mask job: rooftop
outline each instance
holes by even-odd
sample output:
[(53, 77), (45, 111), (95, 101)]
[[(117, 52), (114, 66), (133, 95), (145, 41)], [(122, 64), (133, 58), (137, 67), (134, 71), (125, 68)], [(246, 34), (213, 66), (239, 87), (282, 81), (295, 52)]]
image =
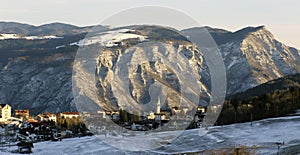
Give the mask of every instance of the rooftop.
[(77, 112), (64, 112), (61, 114), (68, 115), (79, 115), (79, 113)]

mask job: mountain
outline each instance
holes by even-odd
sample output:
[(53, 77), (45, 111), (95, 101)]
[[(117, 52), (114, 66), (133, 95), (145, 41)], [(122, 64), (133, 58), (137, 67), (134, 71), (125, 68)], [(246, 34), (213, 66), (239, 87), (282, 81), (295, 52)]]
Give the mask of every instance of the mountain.
[(0, 33), (7, 33), (20, 34), (24, 34), (24, 35), (29, 33), (35, 29), (35, 26), (27, 24), (16, 23), (14, 22), (0, 22)]
[[(39, 26), (35, 26), (31, 25), (18, 23), (12, 22), (0, 22), (0, 34), (16, 34), (24, 36), (45, 36), (49, 35), (56, 36), (61, 36), (72, 35), (89, 32), (91, 30), (92, 26), (82, 27), (78, 27), (73, 25), (61, 23), (52, 23)], [(102, 26), (103, 30), (107, 30), (107, 27)]]
[[(1, 48), (0, 53), (0, 103), (7, 103), (12, 105), (13, 109), (29, 109), (32, 115), (42, 112), (47, 112), (74, 111), (76, 110), (71, 89), (72, 85), (72, 66), (78, 47), (67, 45), (83, 38), (85, 34), (76, 36), (68, 37), (57, 39), (33, 40), (15, 39), (17, 40), (6, 40), (0, 41)], [(66, 44), (65, 48), (60, 48), (56, 49), (56, 47), (61, 45)]]
[[(160, 102), (162, 107), (174, 107), (177, 105), (192, 108), (190, 104), (192, 98), (192, 102), (198, 102), (202, 105), (207, 105), (210, 97), (209, 85), (208, 81), (209, 77), (208, 68), (201, 52), (190, 42), (186, 38), (181, 36), (179, 32), (175, 32), (164, 27), (152, 26), (134, 26), (118, 29), (113, 29), (102, 35), (96, 40), (92, 37), (87, 37), (85, 41), (89, 45), (91, 49), (95, 49), (90, 42), (94, 43), (98, 42), (107, 43), (102, 45), (97, 49), (105, 48), (98, 58), (96, 73), (98, 95), (102, 106), (111, 109), (116, 109), (120, 108), (125, 109), (125, 106), (135, 109), (145, 109), (155, 111), (157, 102)], [(189, 74), (178, 75), (183, 70), (187, 71)], [(178, 54), (184, 54), (186, 59), (181, 58)], [(89, 51), (89, 47), (85, 47), (83, 52)], [(122, 85), (130, 88), (122, 90)], [(78, 77), (82, 77), (86, 74), (79, 74)], [(84, 81), (75, 81), (78, 83), (84, 83)], [(191, 73), (196, 73), (193, 78)], [(180, 94), (186, 97), (180, 98)], [(128, 70), (125, 66), (130, 66)], [(161, 96), (156, 99), (156, 95)], [(84, 62), (78, 62), (79, 65)], [(197, 95), (200, 95), (197, 100)], [(161, 58), (156, 58), (158, 56)]]
[(243, 92), (241, 92), (228, 96), (228, 99), (232, 99), (234, 98), (240, 100), (250, 98), (252, 98), (256, 96), (262, 96), (268, 94), (274, 93), (276, 91), (282, 91), (290, 89), (296, 89), (300, 90), (300, 75), (298, 72), (298, 74), (286, 76), (278, 79), (273, 80), (257, 86), (253, 88), (247, 90)]
[[(89, 40), (84, 40), (85, 35), (92, 27), (80, 27), (59, 23), (55, 23), (38, 26), (34, 26), (25, 24), (0, 22), (0, 34), (6, 34), (13, 33), (22, 36), (45, 36), (49, 35), (58, 36), (57, 38), (26, 39), (22, 38), (0, 40), (0, 102), (11, 104), (14, 109), (30, 109), (34, 113), (49, 111), (53, 112), (68, 111), (72, 111), (76, 110), (72, 92), (72, 67), (78, 48), (92, 43), (91, 39)], [(295, 48), (289, 47), (278, 41), (274, 37), (263, 25), (259, 27), (250, 27), (234, 32), (207, 27), (206, 28), (215, 40), (219, 47), (226, 67), (227, 75), (227, 95), (242, 92), (254, 87), (272, 80), (294, 74), (299, 73), (299, 51)], [(125, 47), (131, 47), (141, 42), (147, 42), (147, 40), (162, 41), (166, 43), (171, 43), (169, 47), (176, 47), (177, 51), (182, 53), (188, 58), (188, 62), (196, 67), (192, 68), (198, 73), (199, 84), (203, 89), (201, 93), (203, 105), (209, 100), (210, 92), (210, 76), (204, 58), (201, 53), (192, 43), (180, 36), (166, 29), (157, 27), (138, 27), (134, 26), (121, 29), (109, 29), (106, 27), (99, 27), (102, 35), (96, 42), (101, 41), (107, 49), (106, 53), (108, 57), (98, 62), (97, 67), (97, 80), (98, 93), (103, 99), (101, 102), (113, 101), (111, 109), (120, 106), (110, 88), (111, 72), (114, 64), (119, 61), (120, 54), (126, 54)], [(174, 71), (168, 69), (156, 62), (151, 62), (143, 64), (135, 73), (131, 75), (130, 88), (131, 97), (136, 101), (143, 103), (149, 102), (149, 92), (146, 91), (153, 82), (153, 79), (146, 77), (155, 73), (159, 78), (155, 79), (169, 84), (172, 90), (168, 97), (178, 93), (178, 77), (174, 76)], [(177, 99), (171, 97), (166, 100), (166, 103), (170, 104)], [(192, 28), (182, 31), (194, 31), (202, 28)], [(115, 40), (104, 40), (108, 37)], [(118, 38), (116, 34), (122, 34)]]
[[(275, 39), (271, 32), (264, 26), (257, 27), (248, 27), (235, 32), (231, 32), (224, 30), (210, 28), (206, 28), (215, 40), (219, 47), (226, 67), (227, 77), (227, 94), (231, 94), (244, 91), (248, 89), (272, 80), (289, 75), (295, 74), (300, 71), (299, 65), (300, 51), (294, 48), (289, 47)], [(201, 28), (186, 29), (185, 31), (194, 31)]]

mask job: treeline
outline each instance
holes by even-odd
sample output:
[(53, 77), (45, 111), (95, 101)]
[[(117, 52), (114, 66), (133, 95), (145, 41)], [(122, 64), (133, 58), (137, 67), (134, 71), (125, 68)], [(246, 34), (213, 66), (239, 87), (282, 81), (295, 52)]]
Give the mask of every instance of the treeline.
[(297, 84), (287, 88), (279, 90), (278, 89), (269, 93), (264, 94), (256, 96), (251, 96), (240, 98), (241, 94), (234, 95), (226, 99), (223, 109), (215, 125), (222, 125), (235, 123), (248, 122), (256, 120), (259, 120), (267, 118), (285, 116), (292, 113), (296, 112), (300, 107), (300, 88)]
[(60, 116), (58, 116), (57, 119), (57, 127), (61, 129), (66, 129), (70, 130), (74, 133), (77, 134), (81, 133), (85, 134), (87, 131), (88, 130), (83, 121), (81, 117), (64, 118), (64, 119)]
[(140, 116), (138, 115), (132, 114), (125, 110), (120, 109), (119, 112), (119, 118), (120, 116), (119, 121), (122, 122), (136, 122), (141, 121), (140, 118)]

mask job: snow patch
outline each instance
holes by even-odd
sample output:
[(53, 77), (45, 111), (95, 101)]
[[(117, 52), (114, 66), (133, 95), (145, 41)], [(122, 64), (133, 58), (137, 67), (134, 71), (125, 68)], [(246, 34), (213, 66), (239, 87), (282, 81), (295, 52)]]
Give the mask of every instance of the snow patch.
[(79, 46), (79, 42), (75, 42), (73, 43), (68, 44), (71, 46)]
[(31, 36), (23, 37), (24, 39), (31, 40), (35, 40), (50, 39), (61, 39), (64, 37), (59, 37), (51, 35), (49, 36)]
[(228, 70), (234, 65), (240, 62), (237, 57), (232, 57), (231, 60), (232, 58), (232, 62), (228, 65), (227, 70)]
[(21, 37), (22, 36), (20, 36), (17, 34), (0, 34), (0, 40), (11, 39), (17, 39)]
[(0, 34), (0, 40), (13, 39), (22, 39), (31, 40), (35, 40), (50, 39), (60, 39), (64, 37), (59, 37), (51, 35), (49, 36), (22, 36), (18, 34)]
[(57, 46), (56, 49), (63, 48), (66, 46), (64, 45), (60, 45), (62, 46)]
[(139, 41), (144, 41), (146, 40), (146, 36), (138, 35), (133, 33), (134, 31), (135, 30), (125, 29), (119, 29), (121, 30), (109, 31), (102, 33), (100, 33), (99, 36), (98, 36), (87, 38), (84, 39), (79, 41), (79, 46), (86, 46), (96, 44), (100, 44), (101, 46), (110, 47), (118, 46), (118, 42), (119, 44), (122, 40), (129, 39), (139, 39)]

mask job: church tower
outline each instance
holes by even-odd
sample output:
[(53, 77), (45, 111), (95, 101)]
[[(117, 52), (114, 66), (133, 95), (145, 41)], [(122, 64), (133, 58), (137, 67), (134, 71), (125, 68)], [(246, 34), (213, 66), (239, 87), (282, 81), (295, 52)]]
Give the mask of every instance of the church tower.
[(157, 108), (157, 112), (155, 112), (159, 114), (160, 112), (160, 105), (161, 107), (160, 103), (160, 99), (158, 97)]

